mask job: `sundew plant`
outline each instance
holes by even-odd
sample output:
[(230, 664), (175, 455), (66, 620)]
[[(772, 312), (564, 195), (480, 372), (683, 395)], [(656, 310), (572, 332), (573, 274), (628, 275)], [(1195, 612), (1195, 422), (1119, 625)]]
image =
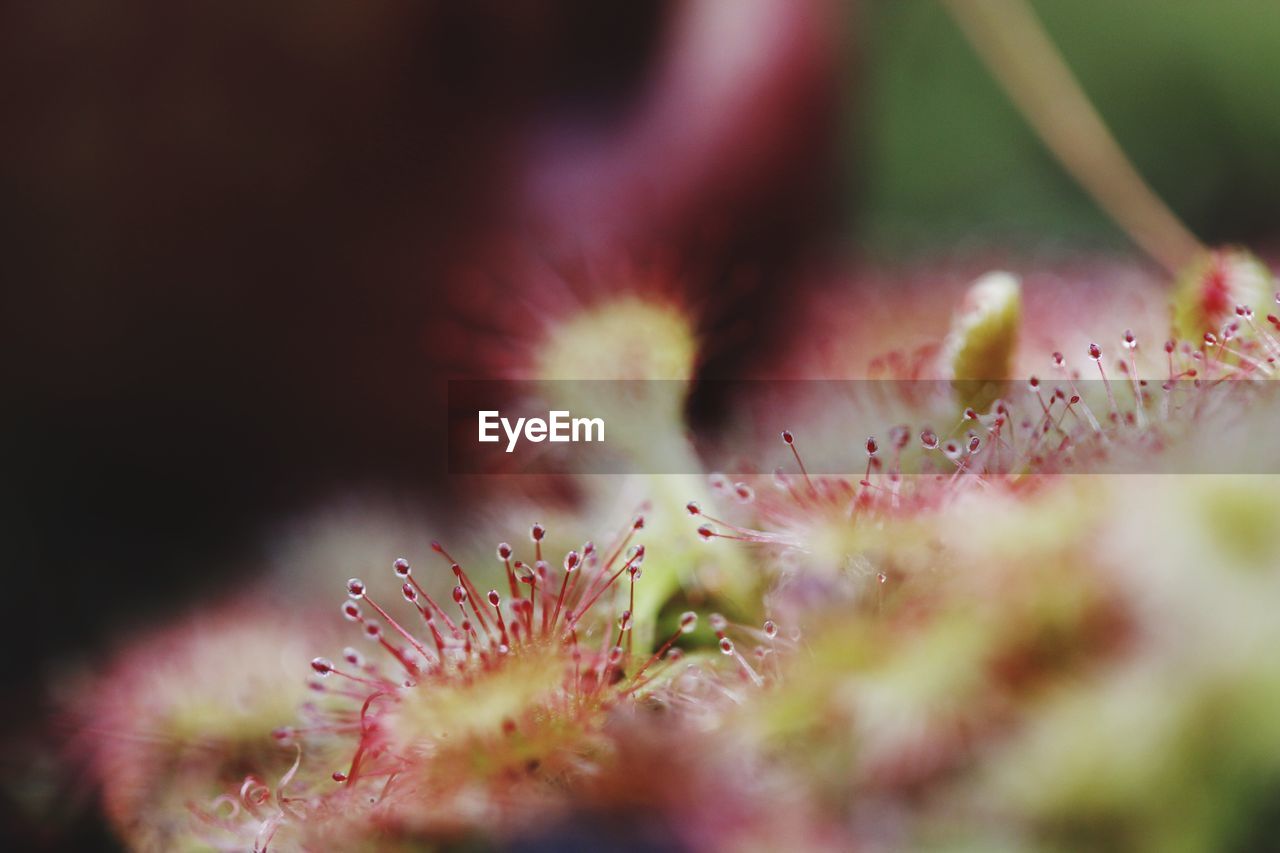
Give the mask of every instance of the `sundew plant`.
[[(1083, 283), (1064, 273), (1050, 299), (1031, 290), (1006, 256), (956, 294), (928, 280), (871, 288), (843, 257), (811, 293), (788, 278), (784, 313), (754, 303), (758, 290), (671, 260), (591, 222), (589, 246), (504, 253), (502, 240), (475, 239), (499, 274), (470, 276), (455, 295), (471, 313), (422, 317), (423, 335), (513, 402), (598, 417), (618, 471), (594, 472), (578, 447), (511, 441), (499, 470), (440, 478), (421, 549), (352, 535), (341, 578), (312, 566), (227, 586), (166, 624), (143, 631), (58, 691), (74, 732), (65, 764), (83, 776), (115, 840), (134, 851), (694, 850), (699, 851), (1000, 850), (1239, 851), (1275, 848), (1280, 790), (1280, 445), (1274, 425), (1280, 410), (1280, 287), (1265, 247), (1206, 246), (1142, 180), (1024, 0), (940, 3), (1052, 156), (1145, 257), (1141, 292), (1099, 262)], [(587, 176), (632, 170), (638, 153), (679, 149), (645, 120), (559, 131), (548, 144), (582, 152)], [(643, 218), (688, 224), (681, 194), (654, 189)], [(728, 17), (707, 12), (679, 32), (696, 45)], [(686, 176), (725, 166), (705, 151), (668, 165)], [(654, 111), (701, 126), (694, 95)], [(785, 49), (784, 6), (756, 48)], [(678, 81), (704, 67), (687, 58), (666, 72)], [(503, 221), (555, 242), (525, 222), (527, 204)], [(734, 363), (731, 343), (771, 357)], [(748, 121), (734, 153), (753, 163)], [(572, 278), (555, 266), (564, 256), (584, 257)]]

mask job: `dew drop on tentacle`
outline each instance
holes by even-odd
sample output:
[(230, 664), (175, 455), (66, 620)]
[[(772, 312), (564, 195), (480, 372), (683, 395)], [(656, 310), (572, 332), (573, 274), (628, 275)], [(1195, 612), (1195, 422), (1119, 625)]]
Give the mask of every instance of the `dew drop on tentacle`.
[(318, 657), (312, 660), (310, 664), (313, 671), (321, 677), (328, 677), (334, 670), (334, 665), (328, 658)]
[(365, 595), (366, 589), (364, 582), (358, 578), (350, 578), (347, 583), (347, 591), (349, 596), (354, 600), (362, 599)]

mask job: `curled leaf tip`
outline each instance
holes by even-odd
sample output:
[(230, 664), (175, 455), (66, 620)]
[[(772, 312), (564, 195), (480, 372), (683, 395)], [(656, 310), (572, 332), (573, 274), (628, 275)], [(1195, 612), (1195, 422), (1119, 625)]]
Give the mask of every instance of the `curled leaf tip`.
[(943, 349), (943, 370), (952, 380), (960, 403), (983, 411), (998, 396), (1000, 383), (1009, 377), (1016, 348), (1021, 314), (1021, 286), (1019, 278), (1008, 272), (996, 271), (984, 275), (971, 285), (955, 318)]
[(1267, 266), (1246, 250), (1238, 247), (1224, 247), (1203, 252), (1189, 264), (1178, 278), (1173, 299), (1173, 320), (1175, 336), (1183, 340), (1198, 340), (1207, 332), (1218, 332), (1234, 317), (1238, 305), (1258, 309), (1271, 301), (1277, 288), (1276, 280)]

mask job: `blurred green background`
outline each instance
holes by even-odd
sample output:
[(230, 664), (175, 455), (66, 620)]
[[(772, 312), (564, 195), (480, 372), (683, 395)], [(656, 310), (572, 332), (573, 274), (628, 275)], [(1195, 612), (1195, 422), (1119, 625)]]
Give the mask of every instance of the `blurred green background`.
[[(856, 242), (873, 258), (893, 258), (930, 248), (989, 242), (1040, 250), (1054, 245), (1089, 250), (1127, 249), (1128, 243), (1049, 155), (991, 77), (942, 7), (931, 0), (870, 0), (852, 24), (864, 49), (845, 89), (857, 106), (847, 109), (843, 145), (851, 183), (847, 197), (856, 199), (852, 220)], [(1276, 243), (1280, 208), (1280, 3), (1264, 0), (1036, 0), (1034, 8), (1080, 82), (1139, 171), (1199, 237), (1212, 243), (1241, 241), (1261, 250)]]

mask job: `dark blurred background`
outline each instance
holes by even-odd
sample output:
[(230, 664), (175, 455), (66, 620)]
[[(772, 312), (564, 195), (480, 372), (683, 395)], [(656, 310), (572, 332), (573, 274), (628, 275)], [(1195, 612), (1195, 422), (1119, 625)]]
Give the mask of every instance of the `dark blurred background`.
[[(491, 342), (458, 321), (459, 271), (501, 254), (672, 256), (698, 271), (687, 284), (708, 333), (781, 311), (823, 263), (894, 264), (997, 247), (1034, 256), (1133, 252), (1041, 147), (936, 3), (713, 0), (617, 4), (572, 0), (534, 4), (389, 2), (256, 4), (140, 2), (123, 7), (75, 1), (5, 5), (0, 13), (0, 241), (3, 409), (0, 553), (13, 602), (7, 619), (0, 714), (17, 722), (42, 712), (34, 693), (54, 662), (91, 650), (114, 630), (254, 573), (271, 521), (351, 489), (455, 498), (443, 473), (441, 382), (474, 369)], [(1140, 172), (1203, 239), (1272, 246), (1280, 219), (1280, 5), (1269, 2), (1054, 0), (1033, 4)], [(716, 334), (702, 369), (709, 375), (747, 374), (770, 355), (774, 335)], [(509, 269), (495, 286), (520, 288)]]
[[(548, 141), (568, 136), (621, 177), (579, 193), (581, 207), (617, 205), (619, 223), (591, 240), (642, 253), (659, 240), (705, 241), (693, 223), (714, 220), (714, 253), (776, 268), (822, 219), (816, 188), (832, 174), (830, 162), (812, 153), (832, 150), (833, 75), (806, 57), (817, 35), (809, 8), (762, 4), (795, 32), (758, 71), (757, 89), (777, 88), (772, 72), (787, 72), (769, 115), (709, 114), (711, 126), (690, 137), (664, 111), (681, 75), (698, 75), (709, 30), (675, 5), (570, 2), (512, 7), (507, 3), (236, 6), (212, 3), (139, 3), (126, 12), (86, 3), (8, 7), (2, 26), (6, 127), (0, 175), (5, 275), (5, 559), (16, 576), (57, 573), (62, 580), (58, 635), (42, 639), (41, 655), (84, 641), (116, 606), (127, 609), (172, 596), (197, 576), (221, 580), (258, 533), (264, 514), (300, 508), (330, 489), (356, 485), (439, 487), (441, 408), (428, 405), (446, 370), (469, 359), (464, 347), (443, 351), (454, 268), (482, 264), (491, 246), (577, 238), (575, 211), (531, 188), (540, 175), (570, 172)], [(706, 175), (705, 187), (666, 184), (630, 141), (636, 133), (669, 150), (663, 170), (718, 157), (718, 146), (758, 124), (756, 149), (734, 166), (756, 174)], [(746, 236), (778, 235), (745, 256)], [(5, 660), (23, 678), (33, 662)]]

